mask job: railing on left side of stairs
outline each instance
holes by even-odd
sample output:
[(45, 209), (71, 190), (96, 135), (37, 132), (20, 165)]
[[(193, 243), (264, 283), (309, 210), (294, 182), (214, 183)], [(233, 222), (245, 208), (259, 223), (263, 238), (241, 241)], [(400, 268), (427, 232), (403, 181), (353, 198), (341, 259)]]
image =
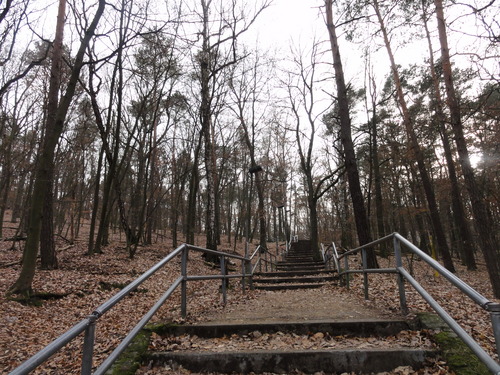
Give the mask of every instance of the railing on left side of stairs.
[(259, 245), (252, 254), (249, 259), (251, 263), (255, 258), (255, 261), (251, 273), (254, 274), (258, 267), (260, 272), (262, 272), (264, 267), (265, 272), (272, 271), (276, 270), (277, 260), (277, 256), (268, 251), (269, 250)]
[[(187, 282), (191, 280), (221, 280), (221, 288), (224, 305), (226, 301), (226, 280), (233, 278), (241, 278), (242, 289), (245, 290), (245, 280), (251, 275), (245, 271), (250, 268), (250, 259), (237, 255), (224, 252), (211, 250), (186, 244), (183, 244), (173, 251), (143, 274), (98, 307), (87, 317), (79, 322), (12, 371), (8, 375), (23, 375), (28, 374), (49, 359), (52, 355), (56, 353), (82, 333), (84, 334), (83, 352), (80, 374), (85, 375), (92, 374), (96, 325), (100, 317), (110, 310), (118, 303), (161, 269), (169, 262), (178, 257), (181, 257), (181, 269), (179, 277), (172, 283), (158, 300), (133, 328), (114, 350), (94, 371), (93, 375), (103, 375), (113, 364), (127, 347), (153, 316), (179, 286), (181, 290), (181, 315), (186, 318), (187, 310)], [(189, 260), (188, 251), (194, 251), (217, 255), (220, 259), (221, 275), (189, 275), (187, 264)], [(241, 274), (226, 274), (226, 259), (234, 259), (241, 262)]]

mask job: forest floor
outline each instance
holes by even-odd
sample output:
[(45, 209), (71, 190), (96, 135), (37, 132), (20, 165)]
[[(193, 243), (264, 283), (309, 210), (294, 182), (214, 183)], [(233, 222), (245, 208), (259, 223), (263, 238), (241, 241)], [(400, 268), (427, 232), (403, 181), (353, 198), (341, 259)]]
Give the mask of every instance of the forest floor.
[[(89, 314), (123, 287), (147, 270), (173, 250), (167, 242), (139, 248), (134, 259), (129, 258), (124, 243), (117, 237), (100, 255), (86, 256), (86, 242), (83, 238), (70, 245), (61, 239), (57, 242), (59, 266), (57, 270), (37, 270), (33, 284), (34, 291), (43, 297), (38, 304), (28, 305), (6, 298), (6, 292), (19, 275), (22, 252), (18, 243), (13, 247), (12, 241), (0, 241), (0, 374), (6, 374)], [(223, 306), (218, 282), (208, 281), (190, 282), (188, 288), (188, 315), (186, 320), (180, 319), (180, 295), (177, 290), (153, 318), (151, 322), (205, 322), (232, 311), (245, 311), (249, 314), (261, 304), (255, 301), (305, 298), (292, 315), (310, 312), (312, 303), (334, 297), (336, 301), (347, 301), (352, 304), (351, 315), (372, 313), (378, 316), (399, 317), (399, 303), (394, 275), (370, 275), (370, 301), (364, 301), (361, 278), (353, 278), (350, 290), (330, 285), (314, 291), (298, 291), (293, 295), (282, 292), (248, 291), (243, 294), (238, 281), (233, 280), (228, 295), (227, 306)], [(100, 318), (97, 323), (94, 365), (101, 363), (165, 290), (179, 276), (181, 259), (173, 259), (155, 277), (148, 280), (133, 293)], [(450, 286), (442, 277), (435, 276), (433, 271), (423, 267), (423, 262), (410, 262), (415, 276), (447, 310), (491, 355), (495, 356), (495, 346), (489, 316)], [(82, 340), (80, 336), (33, 373), (42, 374), (79, 374)], [(493, 300), (487, 273), (483, 264), (474, 272), (468, 271), (457, 262), (457, 275), (485, 296)], [(388, 374), (451, 374), (443, 361), (437, 360), (417, 372), (409, 368), (399, 368)], [(215, 274), (220, 272), (205, 263), (200, 254), (190, 253), (188, 274)], [(407, 297), (411, 313), (430, 310), (425, 302), (414, 292), (408, 290)], [(285, 336), (272, 344), (281, 347), (294, 346), (300, 341), (307, 347), (311, 337)], [(399, 342), (418, 341), (426, 345), (432, 345), (424, 335), (417, 337), (404, 334), (389, 340)], [(145, 367), (139, 371), (143, 374), (189, 374), (187, 370), (149, 369)], [(370, 346), (387, 345), (369, 338), (367, 342), (356, 342), (355, 346)], [(4, 239), (15, 233), (11, 223), (4, 222)], [(221, 250), (233, 252), (233, 246), (221, 246)], [(221, 346), (216, 339), (210, 346)], [(242, 251), (242, 247), (238, 244), (237, 251)]]

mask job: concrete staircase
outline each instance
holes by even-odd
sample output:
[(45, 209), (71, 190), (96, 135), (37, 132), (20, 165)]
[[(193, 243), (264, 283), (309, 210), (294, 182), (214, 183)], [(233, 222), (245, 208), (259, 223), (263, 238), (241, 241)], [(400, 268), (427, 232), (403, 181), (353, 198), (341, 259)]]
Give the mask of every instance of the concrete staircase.
[(326, 269), (324, 263), (316, 258), (311, 250), (310, 241), (306, 240), (302, 240), (293, 243), (289, 251), (284, 260), (277, 263), (276, 272), (258, 272), (254, 274), (253, 284), (256, 289), (269, 290), (280, 290), (299, 289), (318, 288), (324, 285), (328, 282), (333, 282), (339, 279), (334, 272)]
[[(349, 347), (334, 349), (323, 348), (322, 343), (333, 338), (352, 337), (367, 337), (376, 340), (412, 328), (411, 324), (403, 320), (393, 320), (389, 321), (361, 321), (339, 322), (332, 321), (312, 322), (280, 322), (253, 324), (203, 324), (197, 325), (156, 327), (155, 332), (171, 342), (176, 342), (176, 338), (183, 340), (190, 337), (196, 340), (219, 338), (220, 345), (193, 343), (191, 348), (184, 350), (173, 350), (150, 352), (144, 357), (145, 362), (153, 366), (165, 366), (174, 369), (180, 366), (192, 372), (245, 374), (252, 373), (273, 373), (282, 374), (302, 372), (307, 373), (323, 372), (328, 373), (338, 373), (351, 372), (367, 374), (393, 370), (400, 366), (410, 366), (414, 369), (421, 368), (426, 358), (437, 355), (434, 350), (404, 347), (376, 348), (363, 348)], [(277, 349), (268, 346), (269, 335), (288, 335), (292, 335), (297, 341), (304, 340), (301, 335), (318, 339), (317, 347), (306, 349), (295, 348)], [(234, 347), (230, 342), (234, 340), (247, 341), (252, 340), (261, 341), (262, 345), (259, 349), (230, 350), (211, 350), (210, 347)]]
[[(237, 304), (208, 322), (189, 325), (168, 324), (151, 327), (152, 334), (148, 352), (142, 356), (142, 362), (148, 370), (138, 374), (161, 373), (193, 373), (262, 374), (312, 374), (316, 373), (335, 374), (347, 373), (368, 374), (391, 371), (401, 366), (410, 366), (416, 370), (426, 365), (426, 359), (437, 355), (434, 346), (423, 346), (419, 339), (415, 344), (414, 337), (421, 337), (416, 321), (408, 321), (397, 317), (389, 318), (357, 302), (331, 284), (325, 287), (326, 291), (313, 289), (336, 280), (335, 275), (314, 258), (307, 243), (302, 242), (293, 246), (286, 258), (278, 264), (275, 272), (260, 273), (254, 276), (254, 284), (257, 289), (278, 290), (289, 290), (281, 293), (266, 292), (258, 294), (251, 307), (245, 304)], [(410, 337), (409, 341), (398, 341), (402, 337)]]

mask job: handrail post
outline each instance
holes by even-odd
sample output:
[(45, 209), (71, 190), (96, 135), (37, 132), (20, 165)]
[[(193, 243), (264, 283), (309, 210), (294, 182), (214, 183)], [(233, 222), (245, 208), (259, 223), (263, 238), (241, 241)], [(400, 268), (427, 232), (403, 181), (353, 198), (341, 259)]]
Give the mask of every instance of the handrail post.
[[(406, 299), (405, 289), (404, 282), (404, 277), (398, 270), (397, 279), (399, 294), (401, 311), (403, 315), (408, 315), (408, 309)], [(401, 248), (400, 243), (396, 236), (394, 236), (393, 240), (394, 252), (396, 264), (396, 267), (399, 271), (399, 267), (402, 267), (402, 261)]]
[(187, 246), (183, 249), (181, 257), (181, 274), (182, 278), (181, 285), (181, 314), (182, 318), (186, 318), (187, 314), (187, 268), (188, 252), (188, 248)]
[(363, 272), (364, 292), (364, 296), (365, 300), (369, 300), (369, 296), (368, 289), (369, 288), (368, 281), (368, 273), (366, 272), (367, 266), (367, 255), (366, 248), (362, 248), (362, 260)]
[(243, 259), (241, 263), (242, 269), (242, 278), (241, 282), (242, 288), (242, 293), (245, 294), (245, 290), (246, 282), (245, 277), (246, 279), (246, 258), (244, 261)]
[(89, 324), (85, 330), (83, 348), (82, 358), (81, 375), (91, 375), (92, 371), (93, 358), (93, 354), (95, 338), (95, 328), (97, 317), (96, 315), (91, 315), (87, 318), (89, 319)]
[(349, 271), (348, 256), (347, 254), (344, 258), (344, 262), (345, 270), (344, 272), (346, 272), (345, 275), (346, 288), (349, 290), (350, 288), (350, 276), (348, 272)]
[(487, 308), (490, 312), (490, 316), (495, 340), (497, 353), (500, 358), (500, 304), (496, 303), (492, 303), (487, 306)]
[(222, 277), (222, 288), (221, 286), (223, 297), (223, 304), (225, 307), (227, 300), (226, 285), (227, 279), (228, 281), (226, 274), (225, 257), (223, 256), (222, 256), (220, 258), (220, 265)]
[(251, 261), (249, 260), (247, 261), (246, 262), (246, 266), (248, 267), (249, 273), (249, 287), (252, 291), (254, 289), (253, 280), (253, 275)]

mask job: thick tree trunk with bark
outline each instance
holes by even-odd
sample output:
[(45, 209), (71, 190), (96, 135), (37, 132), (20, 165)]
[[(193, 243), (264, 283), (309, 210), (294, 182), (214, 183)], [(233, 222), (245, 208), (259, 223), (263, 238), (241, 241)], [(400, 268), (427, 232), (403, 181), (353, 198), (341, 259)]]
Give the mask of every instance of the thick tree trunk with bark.
[[(53, 43), (47, 106), (47, 114), (44, 137), (44, 142), (54, 136), (55, 119), (58, 107), (60, 86), (61, 84), (63, 39), (65, 19), (66, 0), (60, 0), (59, 4), (56, 28), (55, 38)], [(53, 212), (54, 164), (54, 160), (48, 160), (47, 165), (47, 185), (44, 197), (44, 201), (40, 239), (41, 265), (42, 269), (54, 269), (58, 267), (55, 246), (54, 233)]]
[(475, 227), (478, 234), (478, 241), (484, 257), (495, 297), (500, 299), (500, 257), (497, 249), (494, 228), (489, 215), (487, 204), (484, 198), (484, 193), (477, 182), (471, 165), (468, 151), (463, 129), (460, 106), (455, 90), (448, 44), (442, 0), (435, 0), (436, 12), (440, 44), (441, 46), (441, 60), (448, 105), (450, 112), (450, 118), (459, 157), (459, 161), (467, 190), (470, 198)]
[[(209, 5), (203, 0), (202, 0), (203, 16), (203, 33), (202, 31), (203, 44), (200, 59), (201, 93), (200, 115), (201, 131), (203, 136), (204, 152), (204, 161), (207, 185), (206, 218), (205, 226), (206, 232), (206, 248), (216, 250), (218, 246), (217, 236), (216, 203), (217, 170), (216, 165), (216, 158), (214, 146), (212, 123), (212, 114), (211, 105), (212, 99), (210, 93), (211, 89), (210, 84), (210, 54), (208, 22), (209, 22)], [(207, 261), (218, 262), (218, 256), (206, 256)]]
[[(333, 22), (332, 0), (325, 0), (326, 9), (327, 25), (329, 33), (336, 82), (340, 124), (341, 128), (341, 140), (344, 152), (344, 161), (348, 179), (349, 190), (353, 206), (355, 220), (358, 237), (360, 245), (366, 244), (372, 241), (363, 195), (361, 189), (359, 175), (351, 132), (351, 121), (349, 111), (349, 105), (346, 86), (336, 31), (336, 27)], [(378, 267), (376, 257), (373, 251), (368, 251), (368, 267), (373, 268)]]
[(56, 113), (53, 135), (44, 142), (39, 161), (35, 173), (35, 180), (31, 202), (31, 208), (28, 231), (28, 235), (23, 255), (23, 262), (21, 272), (18, 278), (9, 290), (9, 293), (20, 294), (30, 294), (32, 290), (32, 282), (35, 274), (35, 270), (43, 211), (43, 204), (48, 187), (47, 180), (48, 175), (47, 166), (54, 158), (54, 153), (60, 137), (62, 133), (64, 124), (69, 107), (72, 101), (83, 65), (83, 58), (90, 40), (94, 33), (105, 7), (105, 0), (99, 0), (99, 4), (93, 19), (80, 44), (74, 63), (64, 96), (62, 97)]

